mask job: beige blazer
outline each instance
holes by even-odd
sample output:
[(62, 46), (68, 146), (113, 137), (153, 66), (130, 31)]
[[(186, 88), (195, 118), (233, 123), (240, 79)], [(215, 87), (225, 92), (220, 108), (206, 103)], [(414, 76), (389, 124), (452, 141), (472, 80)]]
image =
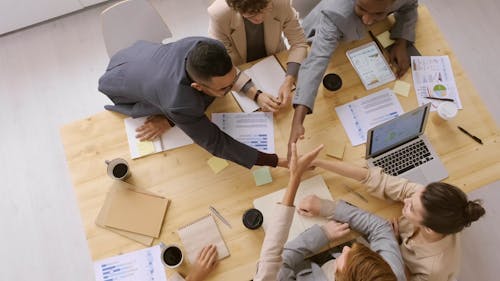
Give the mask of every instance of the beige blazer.
[[(272, 0), (272, 11), (265, 16), (264, 23), (264, 38), (267, 55), (272, 55), (277, 53), (286, 49), (282, 34), (286, 37), (290, 45), (290, 49), (288, 58), (288, 62), (294, 62), (301, 63), (307, 55), (307, 44), (304, 32), (298, 20), (298, 14), (291, 5), (290, 0)], [(220, 41), (224, 44), (231, 58), (234, 65), (239, 65), (247, 62), (247, 44), (243, 16), (228, 6), (225, 0), (216, 0), (208, 9), (209, 19), (209, 28), (208, 32), (211, 37)], [(246, 82), (239, 78), (237, 83), (233, 89), (240, 90)]]
[[(410, 238), (414, 236), (416, 230), (411, 223), (404, 217), (399, 217), (399, 229), (402, 240), (400, 247), (401, 253), (406, 266), (409, 271), (410, 275), (409, 281), (451, 281), (457, 275), (460, 265), (460, 257), (461, 251), (460, 244), (459, 233), (446, 235), (443, 239), (435, 242), (422, 244), (416, 243)], [(409, 182), (407, 179), (391, 176), (386, 174), (379, 168), (370, 168), (368, 177), (361, 182), (368, 186), (368, 192), (379, 198), (390, 199), (396, 201), (402, 201), (406, 198), (411, 197), (417, 190), (425, 188), (421, 184)]]

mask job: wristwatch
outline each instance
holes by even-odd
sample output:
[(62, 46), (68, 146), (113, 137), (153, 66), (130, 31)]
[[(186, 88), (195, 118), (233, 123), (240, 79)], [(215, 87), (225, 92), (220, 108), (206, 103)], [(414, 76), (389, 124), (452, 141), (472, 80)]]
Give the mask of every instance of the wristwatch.
[(257, 90), (257, 91), (253, 99), (256, 103), (258, 99), (258, 96), (263, 92), (261, 90)]

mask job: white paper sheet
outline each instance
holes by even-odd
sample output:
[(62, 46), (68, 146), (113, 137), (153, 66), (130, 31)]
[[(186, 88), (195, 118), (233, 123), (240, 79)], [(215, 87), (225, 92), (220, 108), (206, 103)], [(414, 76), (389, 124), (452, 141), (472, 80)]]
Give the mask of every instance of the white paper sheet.
[(419, 106), (431, 102), (431, 111), (435, 111), (442, 101), (429, 99), (424, 98), (426, 97), (447, 98), (452, 99), (459, 109), (463, 109), (456, 85), (450, 61), (448, 56), (412, 56), (411, 61), (412, 73), (416, 95)]
[(235, 139), (262, 152), (269, 153), (275, 153), (274, 135), (273, 114), (269, 112), (255, 112), (251, 113), (212, 113), (212, 122), (218, 126), (223, 131)]
[[(255, 64), (250, 68), (244, 71), (252, 80), (258, 89), (273, 96), (278, 97), (279, 88), (284, 80), (285, 72), (277, 60), (274, 56), (270, 56)], [(243, 94), (232, 91), (233, 95), (243, 111), (248, 113), (253, 112), (259, 109), (258, 104)]]
[(159, 245), (157, 245), (152, 247), (101, 260), (94, 262), (94, 270), (96, 281), (108, 281), (112, 280), (129, 281), (137, 281), (141, 280), (156, 281), (167, 281), (164, 267), (161, 261), (161, 250)]
[(338, 116), (351, 142), (352, 146), (356, 146), (365, 143), (367, 139), (367, 133), (369, 129), (394, 118), (400, 115), (404, 112), (395, 94), (389, 89), (385, 89), (354, 101), (335, 108)]
[(155, 153), (164, 151), (188, 145), (193, 143), (192, 139), (184, 133), (181, 129), (176, 126), (169, 129), (157, 139), (153, 141), (154, 150), (149, 153), (141, 153), (139, 146), (139, 140), (134, 136), (137, 134), (136, 129), (143, 125), (147, 118), (148, 117), (144, 117), (136, 118), (129, 117), (124, 119), (125, 127), (130, 150), (131, 158), (134, 159)]

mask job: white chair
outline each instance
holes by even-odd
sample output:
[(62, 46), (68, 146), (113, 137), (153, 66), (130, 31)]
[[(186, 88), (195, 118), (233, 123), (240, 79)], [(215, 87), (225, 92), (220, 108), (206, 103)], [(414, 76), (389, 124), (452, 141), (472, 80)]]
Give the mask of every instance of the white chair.
[(299, 18), (302, 19), (309, 14), (309, 12), (322, 0), (292, 0), (292, 5), (296, 10), (299, 14)]
[(126, 0), (112, 5), (101, 13), (102, 29), (104, 40), (107, 52), (110, 57), (118, 51), (131, 45), (138, 40), (144, 40), (161, 43), (164, 39), (172, 37), (172, 33), (155, 8), (147, 0)]

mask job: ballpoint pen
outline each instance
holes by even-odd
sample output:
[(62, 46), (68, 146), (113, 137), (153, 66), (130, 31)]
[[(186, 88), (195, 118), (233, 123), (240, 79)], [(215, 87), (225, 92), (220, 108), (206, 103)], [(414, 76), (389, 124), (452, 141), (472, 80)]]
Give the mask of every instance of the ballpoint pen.
[(210, 212), (214, 214), (218, 218), (225, 224), (230, 228), (232, 228), (231, 224), (214, 208), (214, 207), (210, 206), (209, 207)]
[(344, 188), (348, 191), (352, 193), (358, 197), (365, 202), (368, 203), (368, 200), (363, 196), (359, 193), (350, 187), (345, 184), (343, 184)]
[(429, 97), (424, 97), (427, 99), (438, 100), (443, 101), (447, 101), (454, 102), (454, 99), (449, 98), (445, 98)]
[(467, 135), (480, 144), (483, 145), (483, 143), (481, 139), (471, 134), (467, 131), (461, 127), (459, 126), (456, 127), (459, 129), (459, 130)]

